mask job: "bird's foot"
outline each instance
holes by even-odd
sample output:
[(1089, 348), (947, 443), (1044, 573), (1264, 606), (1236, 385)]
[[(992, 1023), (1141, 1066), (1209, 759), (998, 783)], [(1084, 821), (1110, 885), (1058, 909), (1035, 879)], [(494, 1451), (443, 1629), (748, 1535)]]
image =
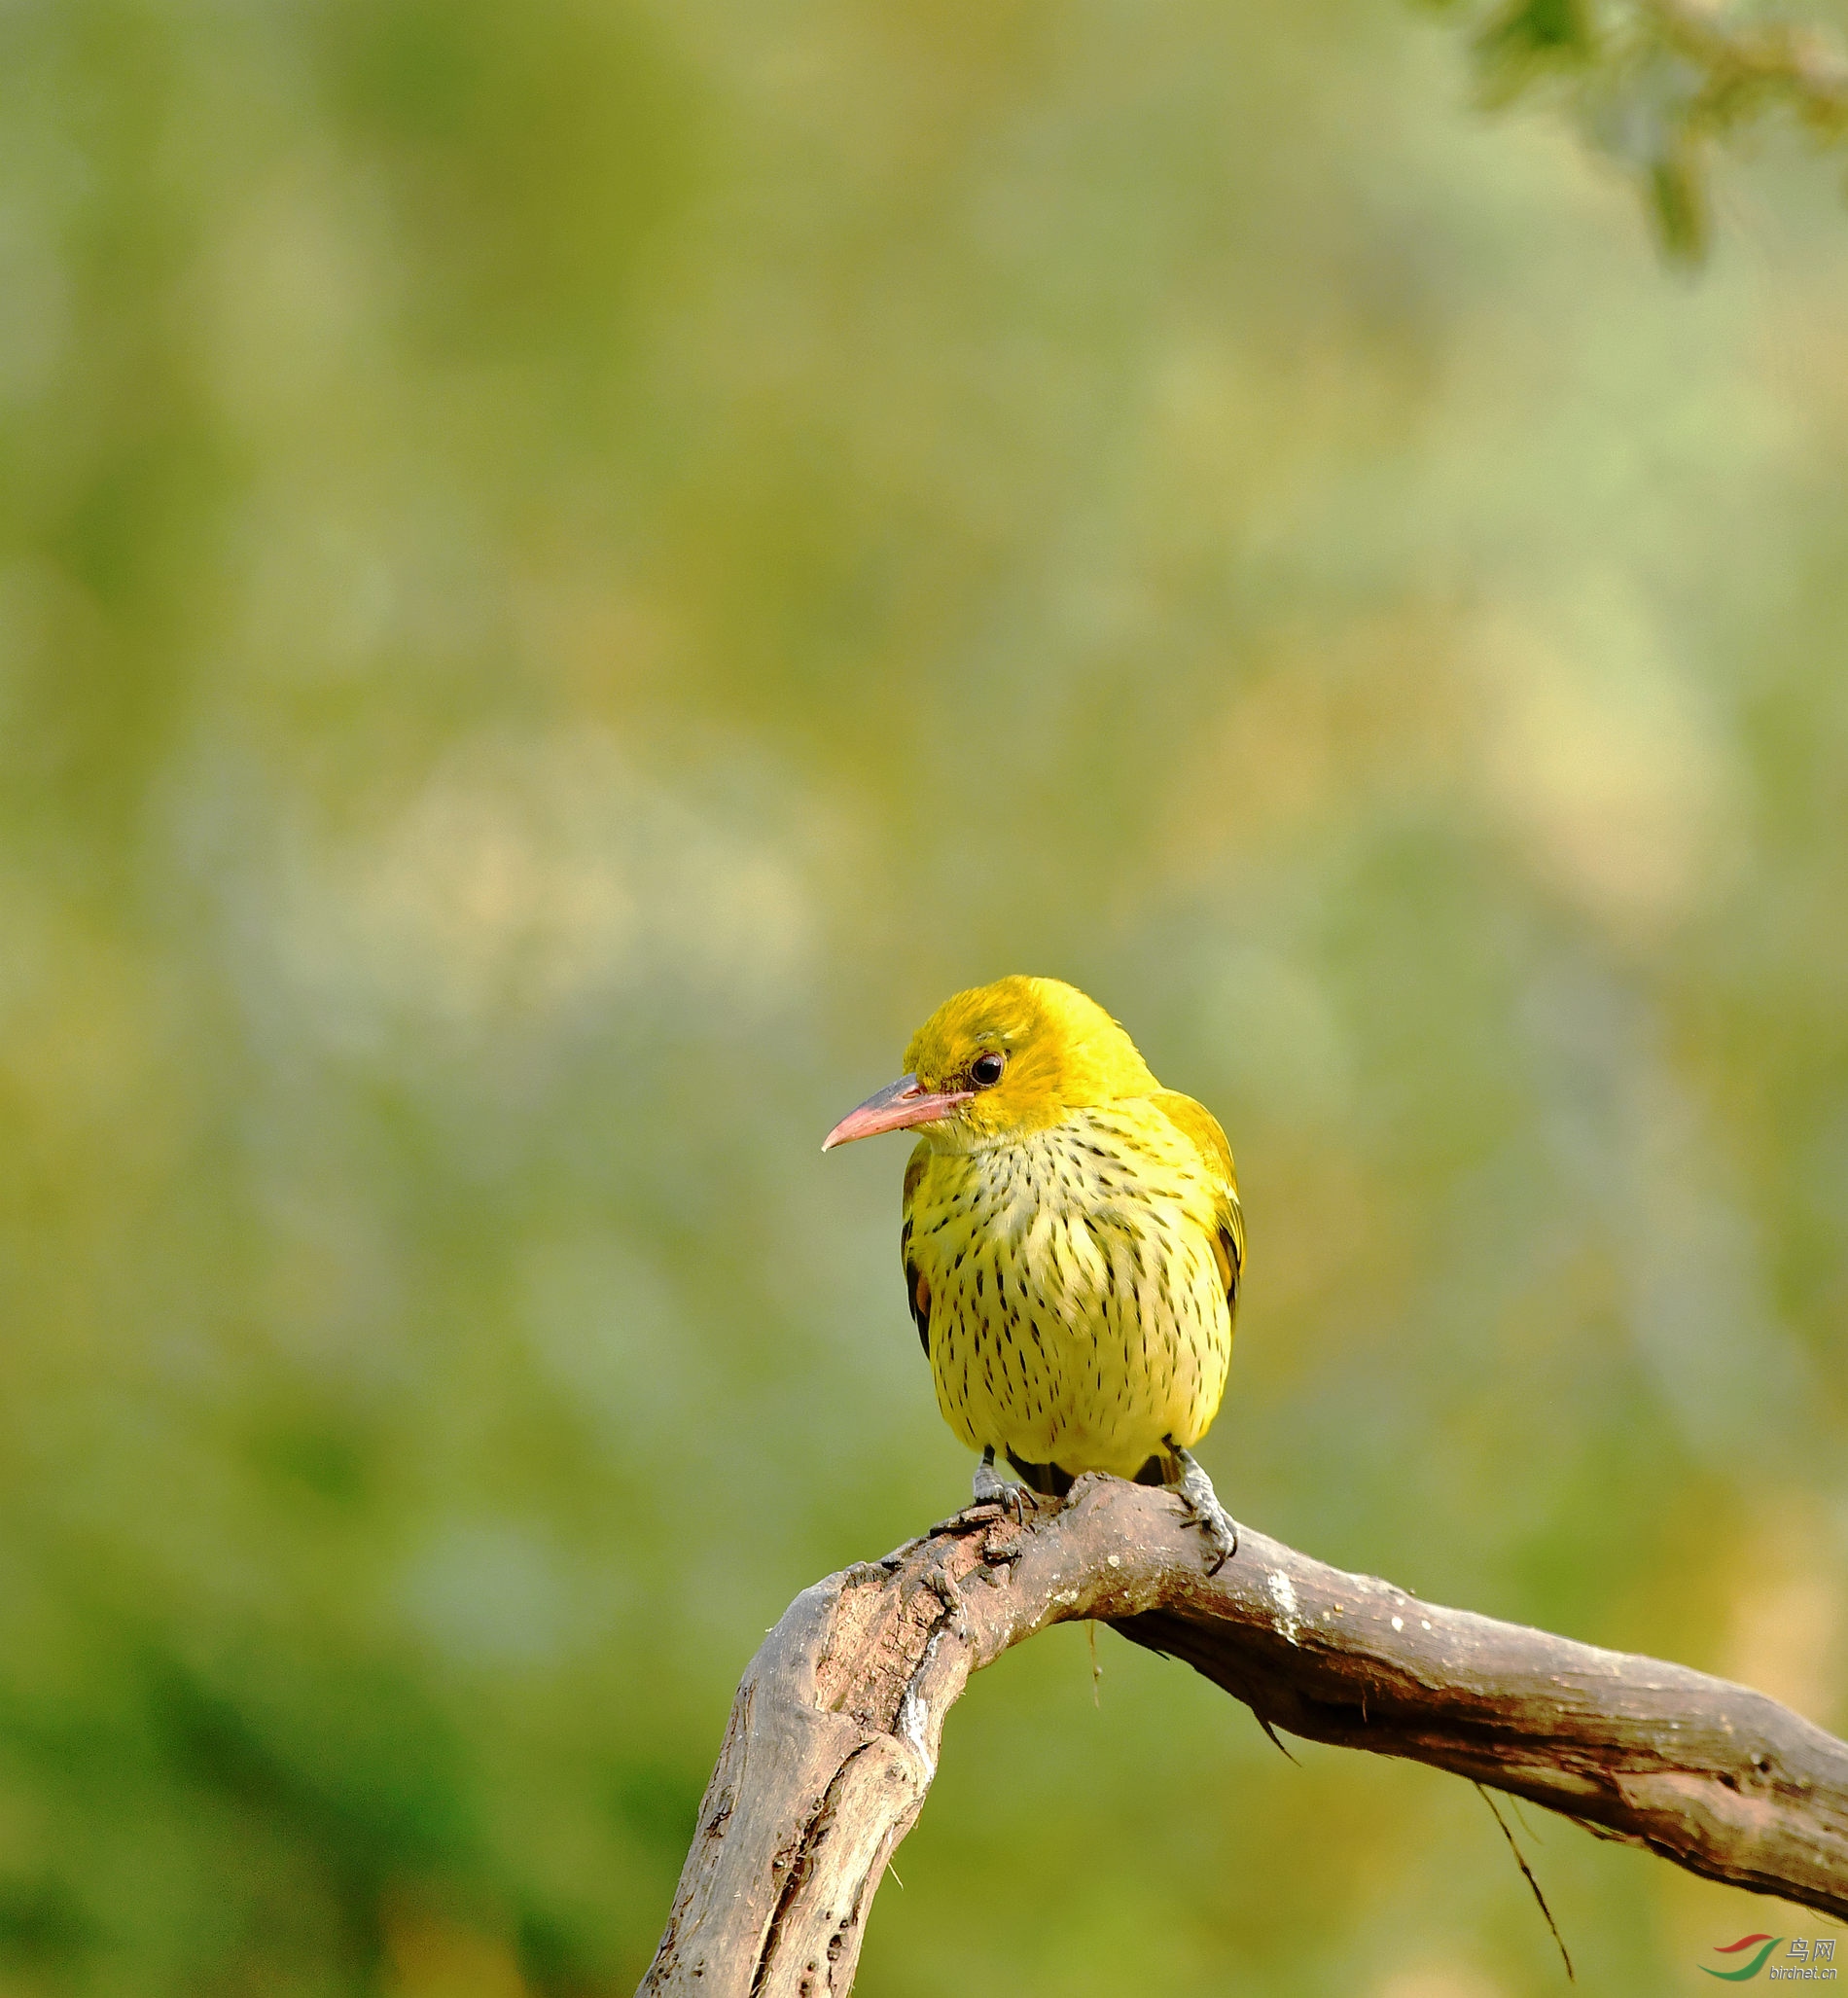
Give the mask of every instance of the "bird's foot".
[(1003, 1478), (995, 1468), (993, 1446), (988, 1446), (973, 1476), (974, 1504), (977, 1506), (995, 1506), (1012, 1513), (1018, 1524), (1024, 1526), (1027, 1508), (1033, 1496), (1024, 1485)]
[(1239, 1542), (1236, 1524), (1220, 1503), (1208, 1474), (1188, 1449), (1169, 1441), (1165, 1444), (1183, 1472), (1174, 1487), (1193, 1516), (1190, 1523), (1197, 1525), (1206, 1537), (1212, 1557), (1207, 1572), (1214, 1575), (1236, 1553)]

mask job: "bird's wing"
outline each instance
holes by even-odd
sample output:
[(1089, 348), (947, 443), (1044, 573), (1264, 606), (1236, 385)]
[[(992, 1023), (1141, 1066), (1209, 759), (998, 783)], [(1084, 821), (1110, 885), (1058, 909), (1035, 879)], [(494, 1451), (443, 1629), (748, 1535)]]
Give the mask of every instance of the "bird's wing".
[(930, 1149), (928, 1143), (921, 1141), (914, 1150), (906, 1171), (903, 1190), (901, 1247), (906, 1285), (907, 1301), (925, 1355), (930, 1357), (930, 1291), (928, 1282), (910, 1255), (914, 1200), (925, 1170)]
[(1205, 1164), (1214, 1195), (1215, 1250), (1229, 1308), (1235, 1310), (1245, 1253), (1245, 1231), (1230, 1147), (1219, 1123), (1203, 1105), (1182, 1093), (1164, 1090), (1154, 1093), (1150, 1100), (1191, 1144)]

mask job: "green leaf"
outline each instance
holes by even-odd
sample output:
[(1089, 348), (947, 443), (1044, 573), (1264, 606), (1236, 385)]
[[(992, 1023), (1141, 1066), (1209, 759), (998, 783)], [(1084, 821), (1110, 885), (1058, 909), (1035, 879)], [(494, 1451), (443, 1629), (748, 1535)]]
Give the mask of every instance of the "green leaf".
[(1588, 12), (1583, 0), (1515, 0), (1482, 28), (1477, 40), (1477, 53), (1486, 63), (1523, 66), (1562, 61), (1581, 62), (1591, 52), (1593, 39)]
[(1649, 172), (1649, 205), (1661, 250), (1670, 263), (1695, 268), (1705, 261), (1710, 241), (1710, 215), (1704, 175), (1692, 146), (1683, 145), (1652, 161)]

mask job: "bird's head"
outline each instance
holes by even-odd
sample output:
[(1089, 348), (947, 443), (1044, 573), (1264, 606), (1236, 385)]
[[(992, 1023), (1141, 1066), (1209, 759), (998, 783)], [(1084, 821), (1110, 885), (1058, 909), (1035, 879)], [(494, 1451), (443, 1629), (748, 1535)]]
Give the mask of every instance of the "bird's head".
[(971, 1151), (1046, 1128), (1075, 1110), (1154, 1091), (1159, 1086), (1123, 1029), (1097, 1004), (1071, 985), (1050, 979), (1012, 976), (947, 999), (913, 1036), (903, 1056), (907, 1073), (853, 1110), (827, 1135), (823, 1150), (878, 1132), (913, 1126), (938, 1151)]

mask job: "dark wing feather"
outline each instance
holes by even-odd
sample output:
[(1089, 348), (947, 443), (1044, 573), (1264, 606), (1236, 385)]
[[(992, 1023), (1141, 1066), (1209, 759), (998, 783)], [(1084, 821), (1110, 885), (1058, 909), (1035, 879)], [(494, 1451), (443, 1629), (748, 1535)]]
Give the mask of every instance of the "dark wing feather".
[(922, 1177), (929, 1149), (927, 1144), (919, 1143), (907, 1165), (904, 1181), (901, 1248), (906, 1285), (907, 1302), (925, 1357), (930, 1358), (930, 1313), (931, 1296), (928, 1282), (910, 1257), (909, 1248), (912, 1232), (911, 1207), (917, 1187)]

